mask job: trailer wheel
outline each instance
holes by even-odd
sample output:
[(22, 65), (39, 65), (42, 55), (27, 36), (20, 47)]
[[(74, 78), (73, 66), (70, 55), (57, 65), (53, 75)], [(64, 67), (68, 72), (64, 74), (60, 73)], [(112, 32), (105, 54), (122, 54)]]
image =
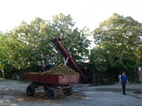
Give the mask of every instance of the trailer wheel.
[(73, 89), (71, 88), (66, 89), (64, 90), (64, 94), (67, 96), (71, 96), (73, 92)]
[(30, 86), (32, 85), (28, 86), (26, 91), (28, 96), (33, 96), (35, 92), (35, 90), (34, 86)]
[(56, 93), (55, 89), (51, 88), (47, 91), (47, 94), (48, 98), (53, 99), (55, 99), (57, 97), (57, 93)]

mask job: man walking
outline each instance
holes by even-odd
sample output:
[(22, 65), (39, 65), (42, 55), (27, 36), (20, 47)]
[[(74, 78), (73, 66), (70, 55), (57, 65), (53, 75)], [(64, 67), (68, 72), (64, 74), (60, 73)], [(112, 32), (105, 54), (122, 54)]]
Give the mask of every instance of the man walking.
[(126, 95), (125, 91), (126, 89), (126, 85), (128, 82), (128, 77), (127, 77), (125, 72), (122, 72), (121, 78), (121, 82), (123, 91), (123, 94)]

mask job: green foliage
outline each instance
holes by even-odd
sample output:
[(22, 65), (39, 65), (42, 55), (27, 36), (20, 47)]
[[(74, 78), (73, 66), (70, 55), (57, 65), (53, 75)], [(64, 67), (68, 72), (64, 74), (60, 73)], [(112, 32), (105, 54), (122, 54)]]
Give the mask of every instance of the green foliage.
[[(89, 35), (88, 29), (84, 27), (82, 30), (77, 29), (79, 28), (74, 28), (75, 23), (72, 19), (70, 15), (64, 16), (66, 15), (61, 14), (53, 16), (54, 17), (52, 21), (42, 19), (37, 17), (33, 21), (29, 23), (23, 22), (19, 26), (8, 33), (7, 34), (4, 45), (4, 52), (2, 52), (4, 56), (3, 55), (4, 60), (7, 59), (6, 63), (12, 65), (14, 68), (19, 69), (25, 70), (29, 67), (42, 66), (42, 61), (44, 60), (45, 56), (48, 52), (49, 56), (49, 58), (48, 58), (51, 63), (58, 64), (62, 62), (63, 62), (63, 57), (56, 47), (51, 41), (55, 36), (60, 36), (61, 39), (63, 44), (66, 48), (71, 54), (75, 60), (78, 60), (82, 58), (82, 56), (86, 56), (88, 55), (88, 51), (87, 49), (90, 43), (90, 41), (85, 38)], [(1, 49), (3, 46), (0, 45)]]
[(0, 69), (3, 69), (6, 63), (8, 63), (7, 48), (6, 50), (7, 37), (8, 33), (5, 33), (1, 32), (0, 35)]
[[(87, 28), (85, 27), (81, 30), (80, 30), (77, 28), (75, 28), (75, 22), (71, 21), (73, 20), (70, 15), (64, 16), (66, 15), (60, 14), (59, 15), (55, 15), (53, 18), (52, 29), (53, 27), (52, 31), (53, 29), (52, 35), (56, 35), (60, 36), (60, 37), (62, 41), (62, 43), (69, 52), (73, 57), (76, 60), (82, 59), (82, 56), (86, 56), (88, 55), (88, 51), (87, 47), (88, 48), (90, 44), (90, 41), (86, 38), (88, 35), (89, 34), (90, 36), (90, 33), (89, 33)], [(57, 63), (59, 63), (62, 61), (62, 57), (61, 55), (57, 53), (57, 55), (58, 59), (56, 60), (61, 61)], [(56, 49), (57, 51), (59, 50), (57, 49)]]
[[(109, 19), (101, 23), (100, 22), (99, 28), (96, 28), (93, 33), (94, 39), (97, 46), (92, 50), (91, 54), (91, 62), (95, 62), (96, 66), (97, 66), (98, 70), (103, 71), (113, 70), (116, 71), (116, 70), (120, 72), (125, 71), (129, 73), (136, 73), (137, 68), (139, 64), (139, 61), (141, 57), (141, 53), (140, 48), (141, 50), (141, 46), (142, 40), (141, 42), (142, 28), (142, 24), (134, 20), (133, 18), (129, 17), (124, 17), (117, 14), (113, 14)], [(93, 55), (94, 57), (93, 59), (92, 57)]]

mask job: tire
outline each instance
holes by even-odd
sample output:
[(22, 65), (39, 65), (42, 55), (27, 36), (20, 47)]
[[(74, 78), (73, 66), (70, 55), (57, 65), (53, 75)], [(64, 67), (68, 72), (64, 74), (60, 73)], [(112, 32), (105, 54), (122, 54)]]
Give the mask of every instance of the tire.
[(28, 86), (26, 92), (28, 96), (34, 96), (35, 90), (34, 86), (30, 86), (32, 85)]
[(56, 89), (50, 88), (47, 93), (48, 98), (53, 99), (55, 99), (57, 96), (57, 94), (55, 90)]
[(73, 89), (71, 88), (66, 89), (64, 90), (64, 94), (67, 96), (71, 96), (73, 92)]

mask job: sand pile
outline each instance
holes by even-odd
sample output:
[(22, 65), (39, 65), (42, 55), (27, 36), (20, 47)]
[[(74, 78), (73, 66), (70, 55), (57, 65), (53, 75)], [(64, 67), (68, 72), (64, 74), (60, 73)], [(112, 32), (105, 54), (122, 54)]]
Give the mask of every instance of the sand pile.
[(76, 72), (67, 66), (63, 65), (65, 64), (60, 64), (57, 66), (52, 68), (47, 71), (46, 71), (41, 74), (52, 74), (65, 75), (78, 75), (80, 74)]

